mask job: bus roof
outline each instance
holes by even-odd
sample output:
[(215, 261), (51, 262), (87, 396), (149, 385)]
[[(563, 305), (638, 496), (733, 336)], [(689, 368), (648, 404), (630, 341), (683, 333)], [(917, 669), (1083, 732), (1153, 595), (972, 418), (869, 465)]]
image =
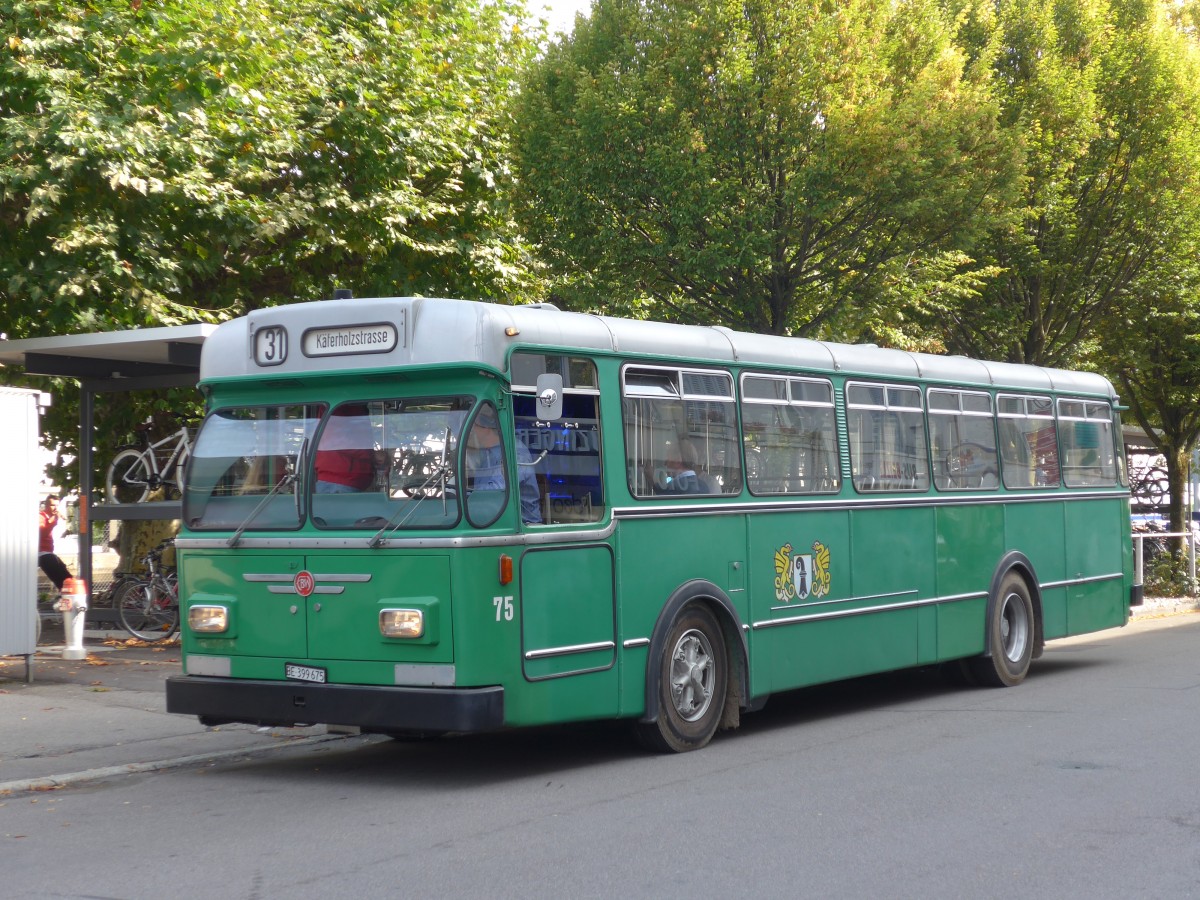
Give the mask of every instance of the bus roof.
[(366, 369), (447, 364), (482, 365), (503, 373), (508, 352), (515, 346), (580, 352), (595, 351), (676, 362), (681, 359), (709, 364), (742, 364), (867, 377), (902, 378), (1024, 390), (1052, 390), (1116, 397), (1110, 382), (1098, 374), (878, 348), (872, 345), (850, 345), (799, 338), (737, 332), (723, 327), (679, 325), (560, 311), (547, 304), (515, 306), (449, 299), (412, 297), (347, 299), (300, 303), (259, 310), (221, 325), (203, 344), (200, 382), (237, 377), (349, 372)]

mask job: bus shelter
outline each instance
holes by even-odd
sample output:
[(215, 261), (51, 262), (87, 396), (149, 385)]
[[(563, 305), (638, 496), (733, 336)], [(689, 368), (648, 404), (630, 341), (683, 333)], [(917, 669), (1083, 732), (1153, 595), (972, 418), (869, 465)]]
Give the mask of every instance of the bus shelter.
[[(95, 423), (95, 398), (101, 394), (197, 386), (202, 343), (216, 329), (216, 325), (190, 325), (0, 341), (0, 365), (22, 367), (26, 375), (74, 378), (81, 388), (79, 415), (79, 536), (78, 575), (92, 584), (91, 522), (98, 521), (165, 520), (181, 518), (181, 502), (168, 500), (131, 504), (95, 503), (93, 448), (97, 442)], [(21, 476), (9, 470), (0, 473), (7, 494), (10, 487), (7, 480)], [(112, 440), (109, 435), (100, 435), (98, 440)]]

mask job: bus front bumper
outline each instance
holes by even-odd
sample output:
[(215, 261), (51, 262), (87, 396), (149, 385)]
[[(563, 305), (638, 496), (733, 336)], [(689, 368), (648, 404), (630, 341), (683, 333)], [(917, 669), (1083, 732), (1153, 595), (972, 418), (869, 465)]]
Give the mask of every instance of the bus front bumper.
[(248, 680), (200, 676), (173, 676), (166, 681), (166, 711), (197, 716), (203, 724), (214, 725), (238, 722), (266, 726), (286, 726), (324, 724), (355, 726), (369, 732), (477, 732), (502, 728), (504, 709), (502, 686), (475, 688), (438, 688), (375, 686)]

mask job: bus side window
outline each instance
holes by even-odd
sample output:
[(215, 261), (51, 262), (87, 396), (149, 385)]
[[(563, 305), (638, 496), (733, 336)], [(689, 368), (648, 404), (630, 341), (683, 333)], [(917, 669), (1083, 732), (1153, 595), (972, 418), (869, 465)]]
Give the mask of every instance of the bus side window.
[(628, 367), (623, 373), (623, 416), (628, 484), (633, 497), (644, 498), (659, 496), (706, 496), (740, 494), (742, 482), (741, 455), (732, 377), (725, 371), (645, 367)]
[[(515, 353), (511, 360), (516, 437), (530, 452), (538, 485), (542, 525), (597, 522), (604, 518), (606, 506), (602, 475), (600, 422), (600, 402), (595, 365), (590, 359), (549, 354)], [(564, 380), (562, 417), (553, 421), (538, 420), (534, 392), (537, 376), (547, 372), (561, 374)]]
[(1060, 474), (1053, 408), (1049, 397), (1000, 394), (997, 398), (1003, 479), (1006, 488), (1058, 487)]
[(1064, 481), (1069, 486), (1112, 486), (1117, 484), (1118, 473), (1115, 449), (1112, 413), (1109, 404), (1101, 402), (1059, 399), (1059, 430)]
[(824, 380), (745, 373), (742, 377), (742, 419), (743, 443), (746, 449), (747, 482), (751, 493), (758, 495), (836, 492), (840, 487), (840, 478), (835, 410), (831, 383)]
[(847, 420), (854, 485), (859, 492), (928, 490), (929, 485), (929, 471), (926, 447), (923, 407), (919, 389), (888, 385), (851, 383), (846, 386), (847, 406)]
[(997, 487), (999, 470), (995, 440), (995, 429), (990, 395), (981, 392), (931, 389), (927, 392), (930, 437), (935, 485), (940, 490), (964, 490), (993, 489)]

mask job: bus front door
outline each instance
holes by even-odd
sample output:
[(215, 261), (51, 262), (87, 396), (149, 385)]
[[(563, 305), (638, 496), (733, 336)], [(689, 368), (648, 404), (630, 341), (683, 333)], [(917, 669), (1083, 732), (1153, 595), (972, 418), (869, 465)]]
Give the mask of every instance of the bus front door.
[(521, 558), (522, 665), (525, 678), (531, 682), (606, 671), (615, 678), (615, 635), (614, 557), (609, 545), (591, 545), (529, 549)]

